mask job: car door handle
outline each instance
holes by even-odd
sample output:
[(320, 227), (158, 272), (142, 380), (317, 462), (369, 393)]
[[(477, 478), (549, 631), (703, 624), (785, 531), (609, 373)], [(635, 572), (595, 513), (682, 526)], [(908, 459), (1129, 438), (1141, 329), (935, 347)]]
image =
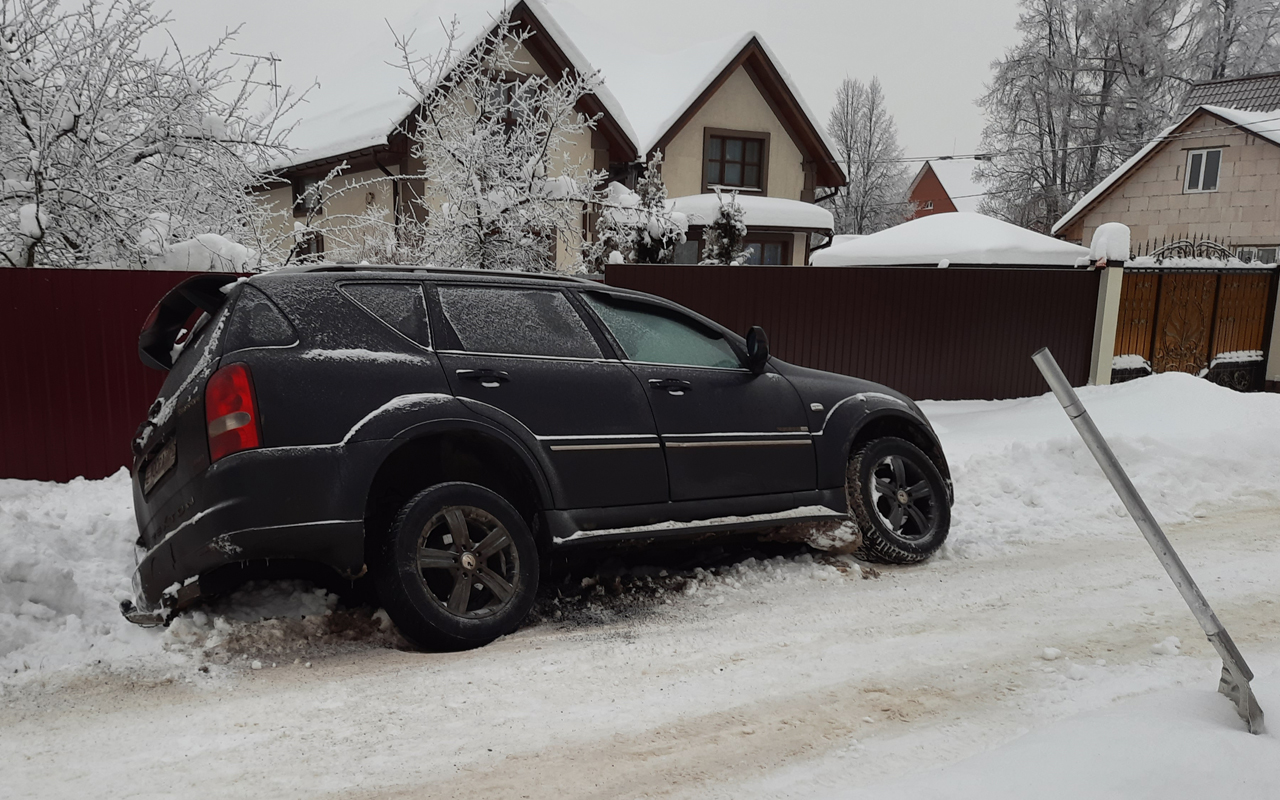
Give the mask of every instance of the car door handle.
[(677, 379), (666, 378), (664, 379), (650, 379), (648, 382), (652, 388), (664, 390), (673, 396), (681, 396), (693, 388), (691, 382)]
[(478, 382), (486, 388), (495, 388), (511, 379), (506, 371), (487, 369), (458, 369), (455, 374), (461, 379)]

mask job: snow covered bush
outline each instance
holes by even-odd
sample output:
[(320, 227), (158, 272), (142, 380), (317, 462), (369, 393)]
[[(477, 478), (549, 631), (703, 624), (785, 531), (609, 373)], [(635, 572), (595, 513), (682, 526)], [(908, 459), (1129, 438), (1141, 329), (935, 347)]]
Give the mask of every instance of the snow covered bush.
[(715, 218), (704, 228), (703, 239), (703, 257), (700, 263), (706, 265), (737, 265), (746, 263), (750, 255), (745, 243), (747, 232), (745, 221), (745, 210), (737, 201), (737, 193), (732, 191), (727, 200), (718, 188), (716, 194), (720, 204)]
[(584, 157), (570, 155), (576, 141), (589, 136), (597, 121), (578, 112), (578, 101), (598, 87), (600, 77), (567, 72), (559, 77), (529, 74), (519, 55), (530, 32), (516, 27), (507, 15), (476, 45), (459, 48), (459, 21), (451, 23), (446, 48), (427, 56), (416, 55), (410, 37), (396, 35), (401, 64), (421, 105), (405, 126), (413, 158), (421, 164), (421, 172), (402, 178), (415, 184), (412, 213), (404, 220), (398, 259), (405, 263), (432, 263), (471, 268), (554, 271), (558, 247), (577, 254), (582, 246), (580, 231), (584, 207), (601, 199), (604, 174), (590, 168)]
[[(257, 182), (268, 157), (284, 152), (283, 133), (276, 123), (298, 100), (288, 90), (270, 107), (256, 108), (253, 68), (242, 69), (223, 58), (232, 33), (205, 50), (189, 54), (176, 46), (157, 57), (143, 53), (142, 40), (163, 33), (166, 20), (153, 13), (151, 0), (92, 0), (63, 4), (46, 0), (0, 0), (0, 235), (0, 265), (69, 267), (93, 264), (137, 268), (168, 257), (168, 239), (189, 240), (174, 258), (205, 258), (210, 248), (240, 264), (247, 260), (268, 213), (245, 191)], [(196, 243), (199, 237), (217, 236), (228, 241)]]
[(658, 150), (649, 161), (634, 193), (618, 183), (610, 184), (596, 224), (597, 241), (590, 246), (588, 259), (593, 265), (600, 266), (606, 263), (629, 263), (668, 264), (673, 262), (676, 247), (687, 240), (688, 221), (684, 214), (671, 210), (667, 200), (667, 191), (661, 175), (662, 155)]

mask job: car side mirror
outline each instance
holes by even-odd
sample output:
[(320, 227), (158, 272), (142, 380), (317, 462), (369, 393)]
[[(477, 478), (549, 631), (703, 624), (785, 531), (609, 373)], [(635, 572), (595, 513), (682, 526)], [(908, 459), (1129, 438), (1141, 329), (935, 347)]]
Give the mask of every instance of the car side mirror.
[(746, 367), (754, 373), (758, 374), (762, 372), (770, 357), (768, 337), (763, 329), (759, 326), (752, 326), (746, 336)]

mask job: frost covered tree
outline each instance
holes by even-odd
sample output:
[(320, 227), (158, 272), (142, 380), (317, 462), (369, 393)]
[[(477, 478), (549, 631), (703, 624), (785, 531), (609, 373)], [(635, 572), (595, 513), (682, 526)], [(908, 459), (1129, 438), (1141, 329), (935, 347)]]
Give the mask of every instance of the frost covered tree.
[(903, 152), (897, 141), (896, 124), (886, 108), (882, 88), (878, 78), (874, 77), (868, 86), (857, 80), (846, 78), (837, 90), (836, 101), (829, 118), (827, 130), (836, 147), (836, 154), (848, 178), (848, 183), (837, 190), (827, 203), (834, 214), (836, 234), (869, 234), (903, 222), (911, 216), (913, 209), (905, 199), (908, 181), (907, 168), (901, 160)]
[[(280, 105), (256, 108), (251, 73), (222, 58), (231, 33), (206, 50), (187, 54), (175, 44), (157, 57), (143, 52), (142, 39), (162, 35), (166, 20), (153, 13), (150, 0), (87, 1), (63, 4), (49, 0), (0, 0), (0, 239), (0, 265), (65, 267), (91, 264), (140, 267), (160, 257), (214, 269), (234, 262), (246, 267), (266, 214), (245, 190), (255, 184), (268, 158), (285, 150), (278, 120), (297, 100), (287, 91)], [(174, 252), (170, 239), (184, 240)]]
[(574, 139), (589, 136), (597, 121), (578, 112), (579, 100), (599, 87), (599, 76), (568, 72), (559, 76), (531, 74), (518, 55), (529, 33), (513, 24), (508, 16), (500, 19), (478, 44), (460, 49), (459, 22), (449, 25), (448, 44), (439, 52), (422, 57), (414, 53), (411, 35), (396, 38), (401, 63), (420, 107), (406, 125), (411, 154), (421, 165), (421, 174), (405, 177), (420, 180), (422, 187), (403, 230), (399, 259), (473, 268), (554, 271), (557, 246), (576, 253), (582, 247), (581, 222), (584, 206), (601, 200), (605, 173), (590, 169), (584, 158), (571, 157)]
[(593, 264), (618, 263), (670, 264), (674, 261), (676, 247), (687, 240), (688, 221), (685, 215), (668, 208), (666, 187), (661, 174), (662, 154), (658, 150), (650, 157), (633, 193), (618, 183), (610, 184), (601, 205), (596, 227), (597, 241), (591, 246), (589, 259)]
[(993, 215), (1044, 232), (1086, 192), (1175, 119), (1188, 86), (1193, 81), (1276, 69), (1280, 62), (1277, 44), (1280, 3), (1275, 0), (1022, 0), (1018, 27), (1023, 39), (993, 64), (993, 77), (979, 103), (988, 117), (981, 147), (995, 157), (979, 167), (975, 175), (989, 187), (983, 210)]
[(745, 242), (748, 230), (745, 221), (745, 209), (737, 201), (737, 192), (732, 192), (726, 199), (719, 189), (715, 189), (719, 204), (716, 216), (703, 229), (703, 249), (701, 265), (738, 265), (746, 263), (750, 255)]

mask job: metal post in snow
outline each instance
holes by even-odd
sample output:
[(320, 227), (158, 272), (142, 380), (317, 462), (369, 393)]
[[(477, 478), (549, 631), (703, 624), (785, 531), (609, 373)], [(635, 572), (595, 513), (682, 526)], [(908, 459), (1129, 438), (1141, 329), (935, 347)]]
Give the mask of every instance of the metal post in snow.
[(1250, 687), (1253, 674), (1231, 638), (1216, 616), (1098, 429), (1048, 349), (1043, 347), (1031, 356), (1050, 387), (1180, 593), (1224, 663), (1218, 690), (1231, 700), (1252, 734), (1264, 733), (1264, 716)]

